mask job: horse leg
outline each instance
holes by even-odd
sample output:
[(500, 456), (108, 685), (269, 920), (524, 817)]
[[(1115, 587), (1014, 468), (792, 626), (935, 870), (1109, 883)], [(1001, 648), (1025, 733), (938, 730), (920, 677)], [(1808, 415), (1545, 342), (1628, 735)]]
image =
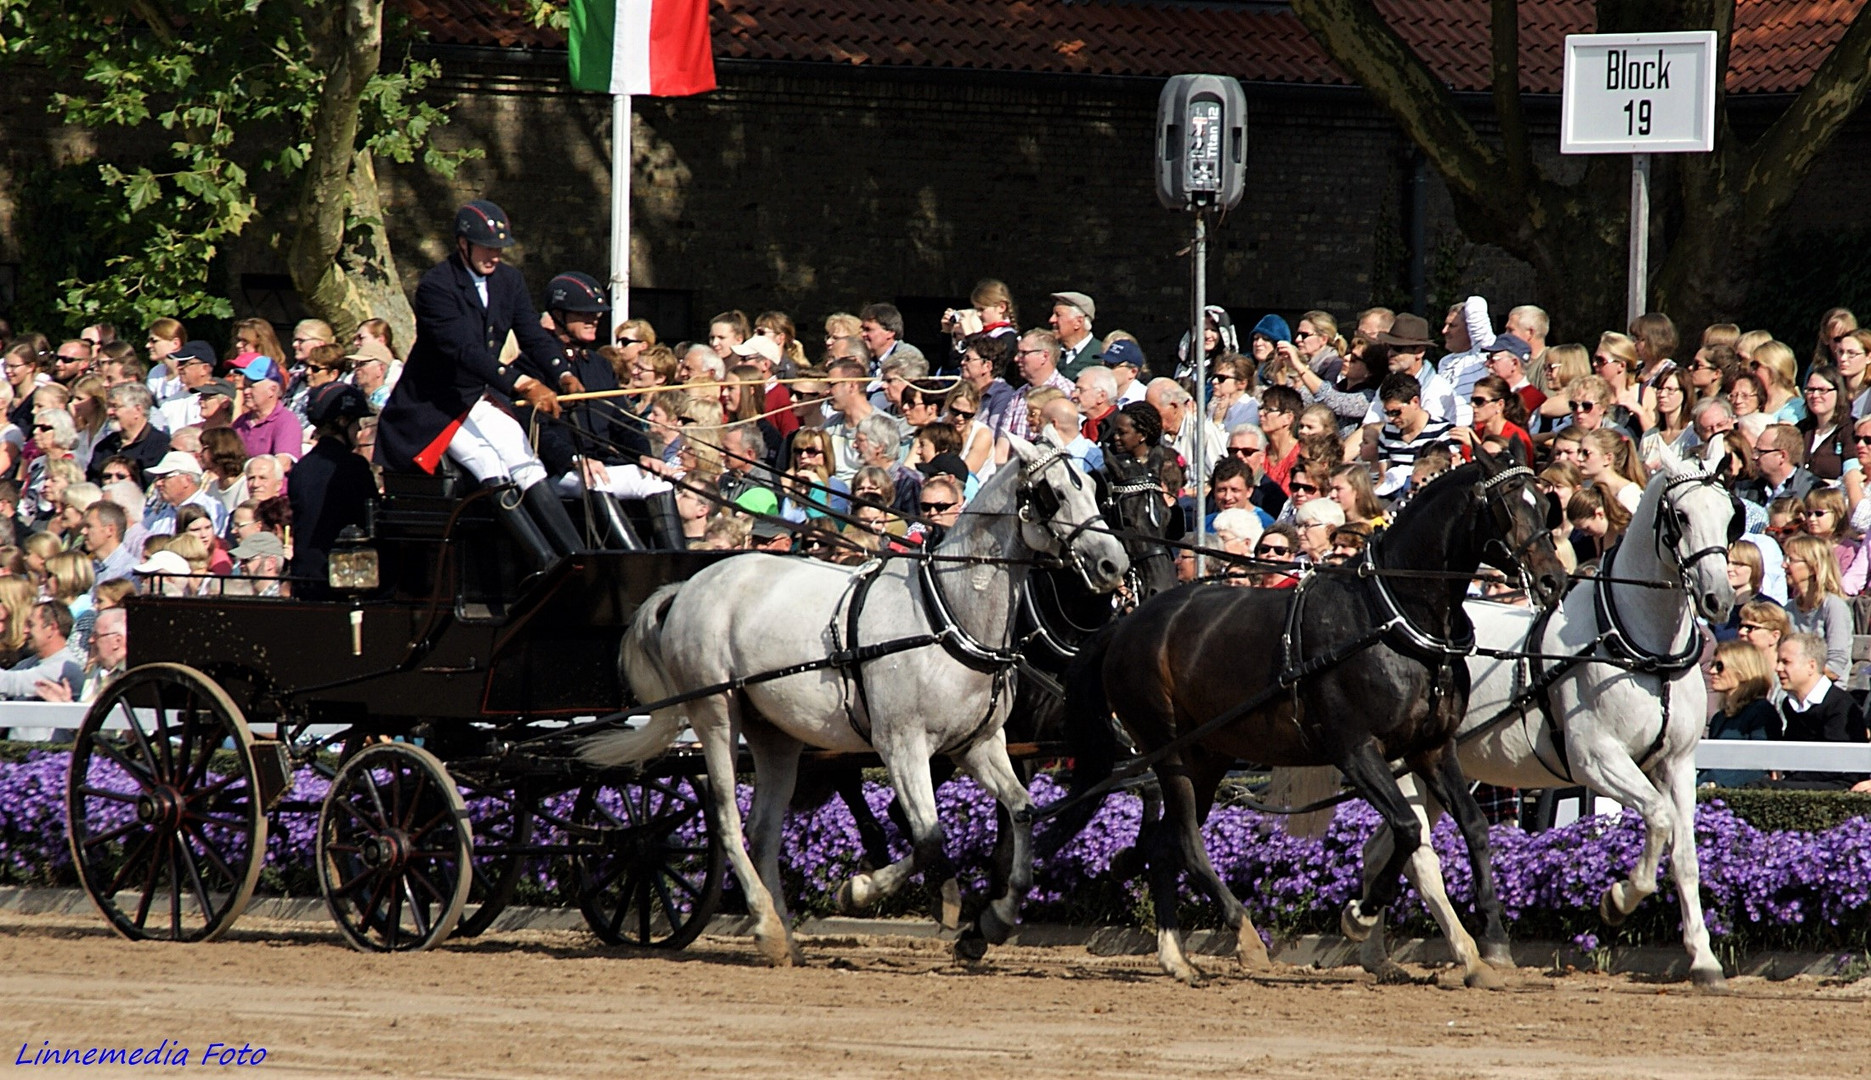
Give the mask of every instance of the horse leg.
[[(881, 869), (858, 873), (842, 885), (835, 896), (839, 910), (849, 913), (864, 911), (878, 901), (899, 891), (917, 871), (918, 863), (914, 849), (904, 858), (893, 863), (887, 862), (887, 845), (879, 845), (884, 857), (878, 860)], [(894, 797), (888, 813), (904, 834), (913, 836), (914, 831), (903, 808), (905, 797), (902, 787), (896, 783), (893, 774), (892, 783)], [(926, 768), (922, 772), (932, 792), (935, 784)]]
[(1391, 776), (1388, 765), (1374, 740), (1368, 738), (1348, 752), (1337, 764), (1358, 793), (1378, 811), (1389, 827), (1393, 838), (1390, 852), (1374, 875), (1366, 866), (1366, 891), (1363, 897), (1348, 901), (1341, 915), (1341, 929), (1350, 939), (1362, 941), (1382, 922), (1385, 912), (1398, 894), (1398, 878), (1423, 841), (1424, 833), (1416, 812)]
[(1186, 847), (1187, 866), (1198, 881), (1222, 909), (1226, 925), (1236, 933), (1236, 960), (1243, 968), (1255, 972), (1270, 972), (1274, 966), (1266, 948), (1245, 907), (1215, 871), (1200, 833), (1199, 822), (1206, 819), (1212, 807), (1214, 794), (1221, 780), (1233, 763), (1233, 757), (1208, 753), (1197, 747), (1189, 752), (1193, 758), (1191, 782), (1196, 796), (1195, 815), (1197, 822), (1193, 845)]
[(911, 833), (912, 855), (873, 878), (898, 870), (905, 878), (912, 869), (920, 869), (930, 893), (936, 919), (943, 929), (955, 930), (960, 924), (960, 892), (951, 863), (946, 854), (944, 830), (937, 815), (934, 787), (926, 749), (919, 738), (908, 738), (897, 744), (878, 747)]
[(1698, 987), (1709, 992), (1725, 992), (1728, 988), (1720, 963), (1712, 952), (1699, 894), (1699, 857), (1696, 849), (1694, 824), (1695, 786), (1692, 758), (1688, 755), (1668, 757), (1658, 768), (1660, 781), (1672, 798), (1675, 810), (1674, 833), (1671, 847), (1672, 873), (1678, 891), (1685, 946), (1692, 959), (1691, 978)]
[[(1428, 795), (1451, 811), (1464, 838), (1473, 877), (1476, 908), (1485, 914), (1489, 934), (1505, 946), (1506, 940), (1499, 899), (1493, 882), (1487, 821), (1460, 769), (1453, 738), (1441, 751), (1423, 755), (1413, 766)], [(1464, 973), (1464, 983), (1471, 988), (1505, 989), (1505, 981), (1483, 960), (1472, 937), (1447, 897), (1438, 861), (1430, 841), (1430, 829), (1425, 827), (1417, 854), (1434, 870), (1413, 875), (1413, 882), (1422, 893)]]
[(1032, 884), (1032, 848), (1031, 797), (1008, 757), (1003, 733), (979, 742), (960, 758), (959, 764), (998, 800), (1000, 828), (995, 847), (994, 880), (1002, 885), (1000, 893), (982, 910), (975, 927), (965, 931), (956, 944), (957, 955), (966, 960), (979, 960), (985, 953), (986, 944), (1003, 944), (1018, 921), (1021, 904)]
[(1645, 838), (1639, 857), (1626, 880), (1613, 883), (1603, 894), (1600, 905), (1601, 919), (1608, 925), (1619, 926), (1638, 905), (1657, 890), (1656, 874), (1661, 858), (1677, 828), (1674, 805), (1640, 769), (1623, 747), (1594, 739), (1574, 754), (1576, 772), (1591, 789), (1604, 793), (1624, 806), (1638, 809), (1645, 823)]
[(1180, 932), (1178, 914), (1180, 872), (1189, 864), (1190, 853), (1202, 851), (1194, 788), (1187, 768), (1177, 754), (1157, 764), (1155, 770), (1163, 795), (1164, 817), (1146, 838), (1140, 836), (1139, 845), (1148, 861), (1150, 891), (1158, 930), (1159, 964), (1166, 973), (1194, 987), (1204, 976), (1187, 957)]
[[(795, 787), (803, 744), (769, 725), (762, 719), (744, 715), (743, 736), (749, 748), (759, 782), (755, 789), (748, 822), (752, 860), (773, 900), (775, 910), (781, 919), (790, 923), (779, 866), (779, 856), (785, 815)], [(795, 944), (795, 960), (799, 958)]]
[[(691, 702), (687, 709), (693, 731), (702, 745), (723, 846), (752, 916), (754, 941), (761, 954), (774, 966), (791, 966), (798, 958), (786, 921), (748, 853), (736, 796), (737, 761), (736, 747), (739, 724), (734, 721), (734, 706), (722, 695)], [(760, 777), (756, 770), (756, 791)]]
[[(1341, 929), (1351, 940), (1363, 942), (1359, 956), (1361, 966), (1382, 984), (1399, 984), (1411, 981), (1411, 976), (1390, 958), (1385, 924), (1381, 919), (1368, 922), (1341, 917)], [(1439, 861), (1426, 841), (1409, 855), (1404, 872), (1407, 878), (1433, 907), (1438, 897), (1446, 905), (1446, 893), (1443, 889)], [(1363, 898), (1368, 906), (1373, 884), (1381, 868), (1389, 862), (1394, 850), (1394, 837), (1388, 825), (1384, 823), (1376, 829), (1362, 851)], [(1415, 812), (1424, 837), (1428, 837), (1442, 808), (1422, 795), (1414, 777), (1408, 774), (1398, 779), (1399, 787)]]

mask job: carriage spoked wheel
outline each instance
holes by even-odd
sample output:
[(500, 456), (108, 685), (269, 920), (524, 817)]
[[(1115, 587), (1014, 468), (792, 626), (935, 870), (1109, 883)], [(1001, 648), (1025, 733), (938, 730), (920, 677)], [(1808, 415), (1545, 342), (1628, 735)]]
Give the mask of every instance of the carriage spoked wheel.
[(110, 685), (88, 711), (73, 748), (67, 794), (68, 837), (82, 886), (115, 931), (132, 940), (207, 941), (223, 935), (247, 905), (263, 868), (267, 828), (263, 800), (257, 781), (251, 733), (239, 709), (218, 685), (193, 667), (169, 663), (138, 666)]
[(447, 938), (454, 931), (469, 894), (473, 838), (466, 807), (445, 767), (430, 752), (405, 742), (368, 746), (340, 766), (319, 815), (316, 853), (321, 894), (347, 943), (362, 951), (398, 952), (424, 950)]
[(725, 876), (726, 855), (715, 830), (715, 814), (705, 778), (677, 774), (613, 784), (589, 784), (579, 790), (569, 824), (579, 903), (589, 926), (604, 942), (674, 950), (684, 948), (702, 932), (720, 903)]
[(534, 798), (530, 792), (490, 783), (468, 776), (457, 776), (457, 783), (468, 809), (473, 831), (472, 873), (468, 898), (453, 935), (458, 938), (473, 938), (487, 930), (511, 902), (520, 879), (532, 862), (531, 844), (535, 825)]

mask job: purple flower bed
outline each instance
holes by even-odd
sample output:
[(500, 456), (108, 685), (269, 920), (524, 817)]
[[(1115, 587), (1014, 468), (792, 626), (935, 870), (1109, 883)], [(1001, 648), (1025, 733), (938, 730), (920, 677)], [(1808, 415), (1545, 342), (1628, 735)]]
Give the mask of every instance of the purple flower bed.
[[(1711, 933), (1731, 948), (1865, 948), (1871, 932), (1871, 820), (1855, 819), (1823, 832), (1762, 832), (1716, 802), (1701, 807), (1697, 824), (1703, 893)], [(1665, 862), (1658, 894), (1615, 932), (1602, 926), (1595, 912), (1604, 887), (1625, 875), (1642, 846), (1642, 820), (1630, 812), (1535, 834), (1500, 826), (1492, 832), (1497, 880), (1512, 932), (1519, 938), (1572, 939), (1582, 946), (1675, 943), (1681, 935), (1676, 900)], [(1275, 817), (1219, 806), (1206, 827), (1210, 857), (1262, 929), (1282, 933), (1335, 930), (1339, 908), (1360, 889), (1361, 847), (1377, 825), (1377, 814), (1360, 802), (1343, 806), (1320, 840), (1289, 838)], [(1150, 908), (1141, 881), (1115, 882), (1106, 875), (1112, 858), (1135, 839), (1141, 807), (1135, 796), (1112, 797), (1088, 829), (1037, 871), (1026, 914), (1029, 920), (1134, 923), (1148, 921)], [(72, 885), (64, 822), (65, 754), (40, 753), (0, 766), (0, 882)], [(796, 913), (827, 913), (837, 885), (858, 869), (863, 854), (855, 823), (841, 802), (788, 816), (782, 857), (791, 906)], [(983, 892), (996, 831), (993, 800), (966, 780), (948, 783), (937, 793), (949, 849), (972, 896)], [(266, 889), (311, 893), (315, 814), (281, 814), (272, 823)], [(1472, 880), (1458, 832), (1445, 820), (1434, 834), (1450, 896), (1466, 906)], [(562, 863), (536, 866), (522, 887), (518, 902), (570, 902), (570, 873)], [(1418, 896), (1407, 888), (1391, 922), (1422, 933), (1433, 928)], [(907, 853), (907, 844), (887, 822), (888, 788), (867, 784), (867, 801), (892, 838), (892, 858)], [(293, 798), (316, 801), (326, 782), (308, 773), (300, 775)], [(882, 913), (922, 911), (921, 890), (905, 890)], [(1214, 920), (1213, 906), (1184, 892), (1193, 926)], [(1042, 805), (1061, 797), (1059, 785), (1041, 775), (1034, 794)], [(552, 799), (551, 813), (570, 814), (572, 795)], [(744, 811), (750, 791), (738, 793)]]

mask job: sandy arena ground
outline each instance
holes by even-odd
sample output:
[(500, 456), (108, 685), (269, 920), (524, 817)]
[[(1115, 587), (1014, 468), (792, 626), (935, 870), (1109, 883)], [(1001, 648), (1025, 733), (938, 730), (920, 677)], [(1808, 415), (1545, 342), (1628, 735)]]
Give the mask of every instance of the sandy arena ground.
[[(414, 956), (360, 956), (317, 925), (244, 919), (228, 941), (207, 945), (130, 944), (110, 935), (96, 918), (0, 915), (0, 1012), (10, 1054), (52, 1046), (153, 1046), (166, 1037), (191, 1047), (191, 1071), (210, 1041), (266, 1048), (262, 1070), (308, 1076), (535, 1077), (761, 1076), (1158, 1077), (1162, 1076), (1460, 1078), (1871, 1077), (1871, 980), (1840, 987), (1805, 978), (1779, 983), (1739, 978), (1725, 999), (1632, 978), (1520, 970), (1503, 994), (1445, 988), (1447, 972), (1422, 971), (1423, 985), (1379, 988), (1356, 970), (1298, 971), (1252, 980), (1207, 957), (1218, 977), (1195, 991), (1169, 982), (1149, 957), (1098, 958), (1076, 948), (999, 950), (978, 970), (952, 965), (945, 946), (912, 938), (804, 939), (808, 966), (787, 971), (759, 967), (746, 940), (707, 937), (676, 957), (604, 949), (583, 932), (515, 931)], [(32, 1075), (147, 1075), (167, 1069), (36, 1068)]]

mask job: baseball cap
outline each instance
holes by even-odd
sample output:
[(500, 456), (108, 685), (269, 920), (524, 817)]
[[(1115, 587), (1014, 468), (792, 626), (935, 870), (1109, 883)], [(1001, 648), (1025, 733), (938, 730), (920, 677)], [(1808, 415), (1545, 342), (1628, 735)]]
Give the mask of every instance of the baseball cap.
[(736, 355), (745, 357), (758, 356), (772, 363), (778, 363), (781, 358), (781, 348), (776, 341), (766, 335), (756, 335), (745, 342), (732, 346), (731, 351)]
[(953, 452), (945, 452), (936, 455), (929, 461), (919, 463), (916, 467), (926, 477), (933, 477), (940, 474), (946, 474), (958, 480), (965, 482), (968, 476), (966, 461)]
[(1141, 348), (1135, 341), (1120, 339), (1105, 346), (1101, 356), (1101, 361), (1107, 368), (1126, 364), (1140, 371), (1144, 365), (1144, 358)]
[(259, 530), (250, 534), (230, 551), (230, 556), (238, 561), (257, 556), (269, 556), (284, 557), (286, 553), (283, 543), (277, 535), (264, 530)]
[(135, 573), (146, 574), (190, 575), (192, 571), (187, 562), (179, 553), (167, 549), (150, 554), (143, 562), (134, 567)]
[(395, 358), (387, 346), (380, 341), (373, 339), (368, 339), (354, 352), (346, 356), (355, 364), (371, 361), (381, 361), (387, 365), (395, 362)]
[(1491, 345), (1486, 351), (1490, 353), (1507, 352), (1517, 357), (1520, 361), (1525, 362), (1531, 358), (1531, 349), (1529, 344), (1517, 335), (1513, 334), (1503, 334), (1496, 337)]
[(1088, 295), (1080, 292), (1068, 291), (1051, 294), (1051, 298), (1055, 303), (1063, 302), (1079, 309), (1089, 319), (1096, 320), (1095, 303)]
[(171, 359), (178, 366), (185, 361), (197, 361), (206, 363), (212, 366), (218, 362), (218, 357), (213, 347), (207, 342), (200, 340), (190, 340), (172, 354)]
[(158, 463), (147, 471), (149, 476), (164, 476), (181, 473), (193, 476), (198, 478), (203, 475), (203, 471), (196, 457), (191, 453), (173, 450), (166, 453)]
[(272, 358), (255, 354), (242, 354), (252, 356), (242, 365), (237, 357), (236, 369), (252, 382), (268, 378), (283, 387), (285, 381), (276, 362)]

